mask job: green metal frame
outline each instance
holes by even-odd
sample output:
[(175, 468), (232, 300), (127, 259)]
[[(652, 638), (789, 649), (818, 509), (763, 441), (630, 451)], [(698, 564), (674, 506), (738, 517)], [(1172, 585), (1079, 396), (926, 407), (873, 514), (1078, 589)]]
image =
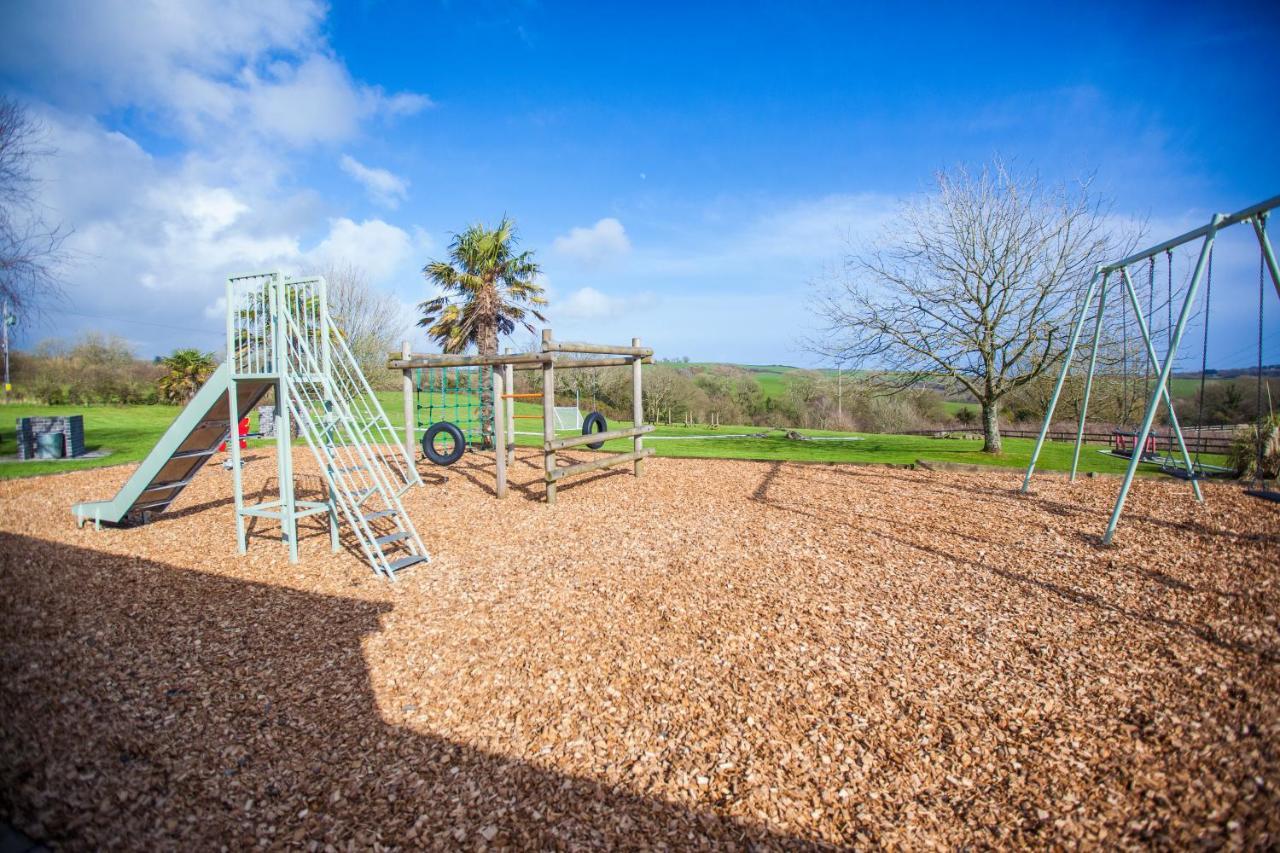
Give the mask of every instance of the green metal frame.
[[(238, 551), (247, 552), (248, 518), (277, 518), (291, 561), (298, 561), (298, 519), (327, 515), (331, 550), (339, 550), (338, 520), (348, 523), (372, 568), (394, 581), (397, 571), (430, 559), (399, 498), (407, 489), (422, 483), (411, 455), (407, 452), (328, 312), (326, 287), (323, 278), (290, 278), (274, 272), (232, 277), (227, 280), (227, 359), (177, 418), (115, 499), (73, 506), (78, 522), (149, 521), (149, 513), (163, 511), (225, 438), (230, 452)], [(245, 502), (241, 447), (233, 435), (235, 426), (271, 388), (276, 391), (277, 498), (250, 505)], [(295, 491), (293, 428), (295, 423), (322, 470), (327, 488), (323, 500), (298, 500)], [(225, 394), (226, 417), (217, 417)]]
[[(1149, 398), (1122, 484), (1102, 539), (1103, 544), (1111, 544), (1142, 456), (1136, 449), (1144, 447), (1160, 405), (1165, 403), (1170, 414), (1170, 421), (1196, 500), (1204, 499), (1194, 474), (1196, 469), (1187, 450), (1168, 390), (1168, 382), (1182, 338), (1188, 324), (1217, 234), (1226, 227), (1243, 223), (1252, 225), (1264, 261), (1278, 296), (1280, 292), (1280, 268), (1265, 229), (1265, 223), (1271, 211), (1280, 206), (1280, 195), (1230, 214), (1215, 214), (1208, 224), (1122, 259), (1096, 268), (1083, 297), (1072, 330), (1062, 367), (1020, 489), (1026, 494), (1065, 382), (1071, 368), (1081, 332), (1097, 296), (1094, 335), (1073, 457), (1071, 479), (1075, 480), (1100, 337), (1108, 279), (1112, 274), (1119, 273), (1137, 320), (1138, 328), (1144, 341), (1149, 364), (1158, 376)], [(1159, 358), (1147, 324), (1144, 320), (1138, 296), (1127, 267), (1197, 240), (1202, 241), (1197, 261), (1176, 322), (1170, 334), (1163, 363)]]

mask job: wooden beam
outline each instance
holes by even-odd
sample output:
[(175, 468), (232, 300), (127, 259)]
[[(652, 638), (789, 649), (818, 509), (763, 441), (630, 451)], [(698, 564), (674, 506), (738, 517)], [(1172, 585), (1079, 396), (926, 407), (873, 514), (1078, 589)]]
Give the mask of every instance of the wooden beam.
[[(596, 359), (558, 359), (554, 361), (554, 366), (558, 369), (568, 369), (625, 366), (630, 365), (639, 358), (644, 364), (653, 364), (653, 357), (618, 356), (620, 357)], [(541, 364), (537, 363), (513, 365), (516, 370), (536, 370), (541, 369)]]
[(507, 427), (504, 409), (508, 402), (502, 398), (505, 393), (504, 366), (495, 365), (490, 368), (490, 379), (493, 392), (493, 421), (495, 450), (496, 498), (503, 499), (507, 494)]
[[(553, 358), (549, 358), (542, 364), (543, 376), (543, 422), (544, 446), (555, 440), (554, 421), (555, 391), (555, 370)], [(544, 454), (544, 468), (546, 479), (546, 500), (549, 505), (555, 504), (556, 495), (556, 479), (552, 474), (557, 470), (555, 449), (545, 449)], [(545, 351), (552, 342), (552, 330), (542, 329), (542, 347)]]
[[(633, 414), (633, 425), (638, 426), (643, 425), (642, 365), (638, 359), (633, 362), (632, 368)], [(634, 443), (633, 452), (635, 457), (634, 474), (637, 478), (641, 476), (643, 471), (643, 444), (642, 433), (636, 432), (634, 436)], [(634, 349), (640, 350), (640, 337), (632, 338), (632, 345)]]
[(611, 358), (591, 359), (560, 359), (555, 362), (556, 366), (562, 369), (589, 368), (619, 366), (628, 366), (639, 360), (647, 364), (653, 364), (652, 356), (641, 357), (631, 356), (620, 356)]
[[(507, 463), (509, 468), (514, 465), (515, 457), (515, 440), (516, 442), (514, 419), (515, 403), (513, 398), (505, 408), (506, 413), (507, 449), (508, 454)], [(508, 363), (503, 366), (505, 394), (511, 395), (514, 391), (514, 367)], [(511, 354), (508, 349), (507, 354)]]
[[(407, 456), (411, 466), (416, 466), (417, 455), (416, 450), (416, 416), (414, 386), (411, 369), (403, 369), (403, 388), (404, 443)], [(410, 346), (408, 341), (403, 341), (402, 346), (402, 355), (407, 358), (410, 352)]]
[(456, 366), (489, 366), (511, 364), (541, 364), (552, 360), (553, 356), (546, 353), (519, 353), (513, 354), (481, 356), (477, 355), (423, 354), (394, 355), (387, 364), (388, 369), (399, 370), (405, 369)]
[(547, 473), (549, 487), (554, 486), (555, 482), (570, 476), (585, 473), (639, 460), (653, 455), (655, 451), (651, 447), (639, 451), (607, 456), (602, 458), (557, 469)]
[(639, 427), (627, 428), (595, 433), (558, 438), (546, 444), (544, 449), (553, 450), (562, 450), (567, 448), (622, 438), (627, 438), (649, 433), (655, 431), (656, 427), (652, 425), (643, 425)]
[(560, 352), (614, 355), (623, 355), (649, 357), (653, 356), (653, 350), (635, 345), (629, 347), (621, 345), (606, 345), (576, 342), (562, 342), (548, 339), (543, 342), (542, 352)]

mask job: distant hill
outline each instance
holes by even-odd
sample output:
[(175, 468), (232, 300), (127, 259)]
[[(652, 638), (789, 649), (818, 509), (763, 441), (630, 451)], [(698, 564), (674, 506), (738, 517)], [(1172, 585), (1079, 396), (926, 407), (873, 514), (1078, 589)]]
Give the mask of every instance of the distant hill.
[[(743, 364), (720, 362), (697, 362), (671, 361), (666, 363), (679, 367), (687, 367), (696, 371), (722, 367), (740, 370), (752, 374), (756, 379), (766, 397), (774, 398), (783, 395), (790, 374), (807, 371), (832, 376), (837, 374), (836, 368), (807, 368), (778, 364)], [(1198, 371), (1177, 371), (1172, 374), (1170, 385), (1174, 397), (1195, 396), (1198, 392), (1200, 375)], [(1223, 369), (1210, 369), (1205, 372), (1206, 382), (1222, 381), (1242, 377), (1252, 377), (1256, 375), (1256, 367), (1234, 367)], [(1280, 364), (1263, 366), (1263, 376), (1268, 377), (1280, 377)], [(845, 370), (845, 376), (857, 375), (859, 371)], [(960, 403), (964, 398), (956, 395), (953, 400)], [(944, 391), (943, 385), (935, 385), (935, 390)]]

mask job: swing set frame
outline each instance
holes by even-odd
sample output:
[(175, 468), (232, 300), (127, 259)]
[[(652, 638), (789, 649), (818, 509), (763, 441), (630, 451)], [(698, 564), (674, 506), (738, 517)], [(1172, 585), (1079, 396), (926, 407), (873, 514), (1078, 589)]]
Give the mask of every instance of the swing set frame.
[[(1171, 429), (1176, 439), (1186, 474), (1196, 500), (1203, 501), (1198, 463), (1193, 462), (1187, 449), (1168, 389), (1168, 381), (1202, 281), (1205, 277), (1217, 233), (1233, 225), (1250, 223), (1258, 241), (1263, 262), (1280, 299), (1280, 267), (1266, 231), (1266, 222), (1270, 212), (1280, 206), (1280, 196), (1275, 196), (1231, 214), (1214, 214), (1209, 223), (1117, 261), (1096, 267), (1085, 292), (1075, 319), (1062, 366), (1021, 487), (1021, 493), (1028, 493), (1039, 455), (1043, 447), (1085, 323), (1096, 302), (1093, 342), (1080, 412), (1070, 478), (1075, 481), (1081, 451), (1092, 383), (1095, 374), (1109, 283), (1113, 275), (1118, 276), (1123, 287), (1122, 299), (1126, 296), (1134, 311), (1137, 327), (1144, 341), (1148, 362), (1156, 376), (1134, 443), (1134, 447), (1144, 447), (1161, 404), (1167, 405)], [(1128, 268), (1136, 264), (1195, 241), (1201, 241), (1198, 257), (1177, 320), (1170, 333), (1167, 350), (1162, 361), (1159, 357)], [(1131, 486), (1143, 454), (1132, 453), (1102, 541), (1105, 546), (1111, 544)]]

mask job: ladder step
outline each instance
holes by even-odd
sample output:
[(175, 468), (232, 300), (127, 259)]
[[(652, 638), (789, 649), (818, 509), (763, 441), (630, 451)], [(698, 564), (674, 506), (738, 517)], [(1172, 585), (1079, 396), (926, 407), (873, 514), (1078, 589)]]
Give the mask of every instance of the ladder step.
[(142, 504), (137, 504), (130, 508), (130, 512), (134, 512), (166, 506), (173, 500), (167, 498), (163, 500), (150, 502)]
[(363, 502), (377, 491), (376, 487), (372, 487), (362, 491), (350, 491), (345, 493), (348, 497), (352, 499), (358, 504)]
[(355, 465), (357, 466), (342, 467), (333, 469), (338, 473), (344, 474), (356, 471), (362, 471), (367, 470), (367, 467), (362, 465)]
[(184, 487), (184, 486), (191, 482), (190, 478), (185, 480), (158, 483), (143, 490), (142, 494)]
[(372, 521), (377, 519), (398, 515), (397, 510), (393, 509), (383, 509), (366, 514), (362, 517), (366, 521)]
[(390, 563), (388, 567), (391, 572), (394, 573), (413, 565), (424, 562), (429, 562), (429, 557), (422, 555), (412, 555), (400, 559)]
[(178, 459), (209, 456), (219, 451), (215, 449), (207, 450), (194, 450), (179, 452), (172, 455), (169, 459)]
[(384, 546), (389, 544), (409, 538), (410, 534), (404, 531), (381, 536), (375, 538), (375, 542), (380, 546)]

